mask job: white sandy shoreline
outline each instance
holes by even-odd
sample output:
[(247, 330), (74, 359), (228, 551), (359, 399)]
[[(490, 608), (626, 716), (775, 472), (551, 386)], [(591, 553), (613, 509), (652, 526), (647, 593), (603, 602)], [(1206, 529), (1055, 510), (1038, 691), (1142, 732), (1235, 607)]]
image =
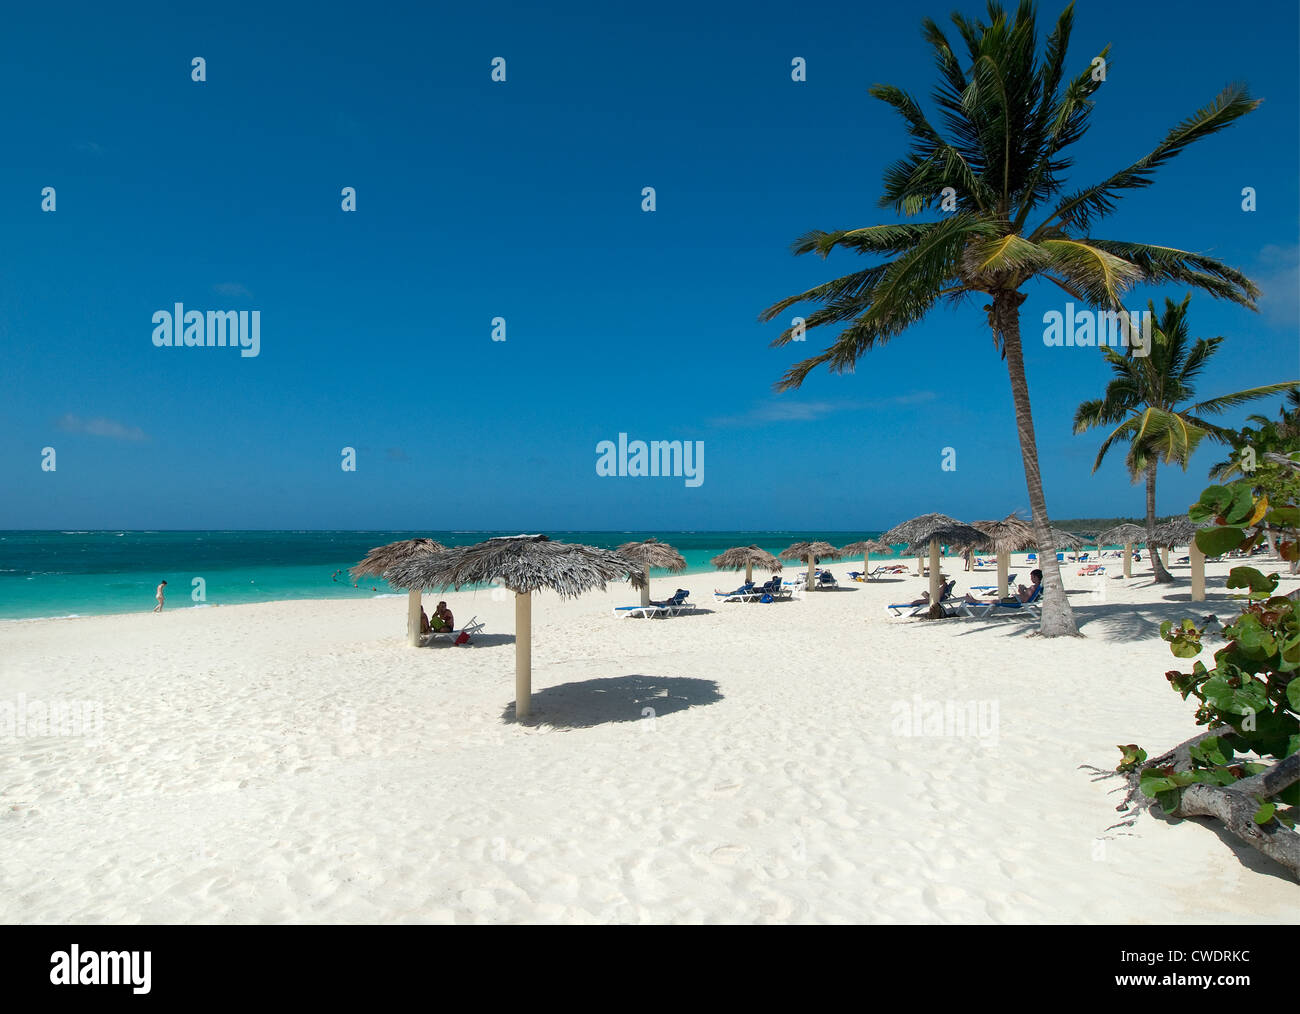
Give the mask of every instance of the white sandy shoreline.
[[(656, 579), (655, 596), (685, 586), (712, 611), (660, 622), (615, 618), (609, 607), (636, 601), (626, 586), (566, 603), (544, 594), (534, 603), (534, 725), (513, 723), (513, 602), (487, 593), (445, 595), (461, 621), (476, 613), (488, 626), (475, 648), (407, 648), (402, 604), (392, 599), (306, 600), (4, 624), (0, 629), (0, 701), (93, 701), (103, 710), (100, 737), (0, 735), (0, 922), (1030, 922), (1300, 922), (1300, 891), (1284, 872), (1212, 828), (1142, 819), (1116, 830), (1114, 781), (1095, 782), (1079, 765), (1112, 768), (1125, 741), (1159, 751), (1193, 734), (1192, 708), (1171, 691), (1162, 673), (1181, 664), (1158, 638), (1159, 619), (1235, 613), (1211, 565), (1211, 602), (1188, 603), (1185, 565), (1173, 589), (1153, 588), (1143, 563), (1131, 581), (1108, 580), (1105, 603), (1088, 598), (1093, 582), (1063, 565), (1086, 639), (1022, 637), (1030, 625), (1017, 619), (930, 623), (889, 618), (882, 604), (915, 597), (926, 585), (916, 575), (769, 606), (711, 603), (710, 590), (738, 583), (732, 573)], [(996, 736), (899, 734), (896, 716), (920, 704), (996, 706)], [(948, 561), (960, 589), (992, 579)], [(840, 578), (861, 563), (831, 565)]]

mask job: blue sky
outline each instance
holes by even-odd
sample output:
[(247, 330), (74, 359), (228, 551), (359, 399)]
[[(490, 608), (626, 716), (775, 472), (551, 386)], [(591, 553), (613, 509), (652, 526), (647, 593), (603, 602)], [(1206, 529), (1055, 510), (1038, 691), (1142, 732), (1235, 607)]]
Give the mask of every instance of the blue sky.
[[(203, 14), (160, 5), (28, 5), (10, 12), (0, 44), (4, 134), (0, 314), (7, 363), (0, 375), (0, 528), (877, 529), (931, 509), (970, 519), (1028, 509), (1007, 378), (977, 304), (942, 312), (862, 361), (855, 375), (816, 374), (796, 393), (771, 392), (786, 367), (834, 337), (821, 328), (803, 346), (767, 347), (781, 326), (756, 321), (767, 304), (859, 266), (853, 257), (792, 258), (788, 244), (810, 228), (850, 228), (893, 219), (876, 207), (882, 170), (906, 148), (898, 117), (865, 89), (888, 81), (927, 99), (935, 74), (918, 26), (927, 13), (946, 23), (952, 0), (932, 5), (843, 3), (660, 4), (627, 10), (597, 3), (444, 11), (421, 5), (223, 5)], [(1128, 196), (1095, 233), (1202, 250), (1244, 269), (1266, 290), (1258, 313), (1194, 296), (1193, 333), (1229, 339), (1199, 391), (1203, 397), (1300, 375), (1297, 300), (1297, 11), (1294, 2), (1254, 4), (1235, 13), (1207, 3), (1082, 2), (1078, 6), (1070, 66), (1081, 69), (1109, 41), (1113, 60), (1071, 180), (1085, 185), (1144, 155), (1170, 127), (1240, 79), (1265, 105), (1162, 170), (1154, 188)], [(1027, 366), (1049, 508), (1055, 517), (1137, 514), (1144, 504), (1117, 460), (1090, 474), (1099, 436), (1069, 433), (1074, 406), (1101, 393), (1108, 374), (1095, 349), (1048, 349), (1035, 340), (1044, 311), (1063, 308), (1058, 289), (1042, 285), (1024, 303)], [(260, 309), (261, 353), (153, 347), (151, 315), (178, 301), (191, 310)], [(597, 477), (595, 444), (623, 432), (631, 439), (704, 441), (704, 480)], [(1188, 472), (1162, 471), (1158, 509), (1174, 513), (1195, 498), (1218, 451), (1202, 449)], [(1241, 211), (1241, 187), (1256, 187), (1259, 211)], [(1182, 290), (1136, 290), (1133, 307)], [(357, 212), (340, 210), (342, 187), (356, 187)], [(793, 57), (807, 59), (807, 82), (790, 81)], [(342, 447), (358, 449), (356, 472), (340, 469)], [(657, 211), (641, 212), (642, 187), (656, 188)], [(490, 81), (495, 56), (507, 59), (507, 82)], [(40, 211), (45, 186), (57, 188), (57, 211)], [(44, 446), (56, 448), (57, 471), (40, 470)], [(491, 319), (506, 318), (507, 340), (491, 341)], [(206, 59), (207, 81), (190, 80), (194, 56)], [(956, 472), (939, 468), (945, 446), (957, 450)], [(1053, 21), (1061, 5), (1045, 3), (1039, 24)]]

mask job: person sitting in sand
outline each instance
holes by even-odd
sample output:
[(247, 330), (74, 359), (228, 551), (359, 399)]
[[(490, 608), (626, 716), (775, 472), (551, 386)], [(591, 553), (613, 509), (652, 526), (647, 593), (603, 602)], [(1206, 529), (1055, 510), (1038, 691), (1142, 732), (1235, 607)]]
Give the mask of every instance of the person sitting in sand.
[[(997, 601), (1004, 602), (1009, 604), (1018, 602), (1023, 603), (1030, 601), (1037, 595), (1042, 579), (1042, 570), (1034, 569), (1030, 575), (1032, 583), (1028, 587), (1022, 584), (1018, 586), (1016, 595), (997, 598)], [(982, 604), (986, 605), (993, 601), (995, 597), (977, 598), (972, 596), (968, 593), (964, 600), (969, 603)]]
[(152, 611), (157, 614), (162, 611), (164, 607), (164, 601), (165, 595), (164, 590), (167, 584), (167, 580), (162, 580), (156, 590), (156, 596), (157, 604)]
[(454, 628), (454, 620), (452, 612), (448, 609), (445, 601), (440, 601), (437, 606), (433, 615), (430, 619), (430, 625), (433, 632), (451, 632)]

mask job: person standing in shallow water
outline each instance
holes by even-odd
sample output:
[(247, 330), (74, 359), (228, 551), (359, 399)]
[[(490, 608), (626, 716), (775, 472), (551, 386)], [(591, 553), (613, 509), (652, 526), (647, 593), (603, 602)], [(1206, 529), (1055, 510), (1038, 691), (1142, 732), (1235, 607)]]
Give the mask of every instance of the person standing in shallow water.
[(167, 580), (162, 580), (156, 590), (156, 596), (157, 604), (152, 612), (158, 613), (163, 610), (165, 593), (164, 590), (167, 584)]

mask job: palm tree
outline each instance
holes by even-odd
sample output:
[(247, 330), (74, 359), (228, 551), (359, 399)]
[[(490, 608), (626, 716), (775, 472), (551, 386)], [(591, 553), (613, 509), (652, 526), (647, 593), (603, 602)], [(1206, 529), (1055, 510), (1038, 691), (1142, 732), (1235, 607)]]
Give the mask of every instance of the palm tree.
[(1285, 399), (1276, 421), (1263, 415), (1253, 414), (1247, 417), (1247, 423), (1253, 423), (1255, 428), (1244, 427), (1232, 442), (1233, 452), (1227, 459), (1212, 466), (1208, 473), (1209, 478), (1216, 480), (1230, 480), (1245, 474), (1240, 452), (1247, 447), (1253, 448), (1257, 457), (1271, 451), (1289, 453), (1300, 448), (1300, 387), (1292, 387), (1287, 390)]
[[(1100, 426), (1115, 426), (1100, 448), (1092, 469), (1095, 474), (1112, 447), (1127, 441), (1126, 465), (1134, 482), (1146, 477), (1146, 523), (1149, 551), (1156, 525), (1156, 480), (1159, 463), (1180, 465), (1185, 471), (1194, 448), (1205, 438), (1229, 445), (1238, 434), (1204, 418), (1263, 397), (1284, 391), (1294, 382), (1267, 385), (1192, 404), (1185, 404), (1195, 396), (1195, 382), (1222, 343), (1223, 337), (1189, 339), (1188, 317), (1189, 293), (1180, 304), (1166, 298), (1164, 312), (1153, 329), (1149, 347), (1139, 356), (1134, 348), (1102, 350), (1114, 376), (1102, 398), (1082, 402), (1075, 413), (1073, 430), (1076, 435)], [(1156, 583), (1173, 582), (1156, 551), (1149, 552)], [(1155, 317), (1154, 304), (1148, 303), (1149, 316)]]
[[(1241, 86), (1233, 86), (1171, 130), (1148, 154), (1098, 183), (1065, 195), (1063, 175), (1073, 162), (1066, 150), (1084, 135), (1093, 110), (1092, 96), (1102, 86), (1107, 48), (1078, 75), (1066, 81), (1063, 71), (1073, 22), (1073, 3), (1060, 14), (1039, 62), (1035, 3), (1022, 0), (1012, 20), (998, 3), (988, 4), (989, 23), (951, 16), (965, 48), (965, 63), (933, 20), (924, 19), (922, 35), (933, 49), (940, 78), (934, 94), (947, 136), (929, 122), (915, 99), (897, 86), (874, 85), (869, 92), (901, 113), (913, 143), (905, 156), (886, 169), (881, 206), (911, 216), (938, 205), (940, 216), (935, 221), (879, 225), (844, 231), (807, 233), (792, 245), (795, 255), (816, 252), (825, 257), (837, 248), (884, 257), (883, 261), (780, 301), (760, 316), (769, 321), (802, 300), (823, 304), (772, 342), (780, 347), (820, 324), (846, 325), (828, 349), (791, 367), (776, 389), (797, 388), (818, 365), (837, 373), (851, 370), (861, 356), (924, 318), (944, 297), (954, 302), (981, 293), (995, 344), (1007, 365), (1035, 535), (1043, 547), (1051, 544), (1050, 524), (1043, 492), (1021, 342), (1019, 309), (1026, 296), (1020, 288), (1035, 278), (1047, 280), (1081, 302), (1118, 309), (1122, 293), (1137, 282), (1186, 284), (1252, 308), (1259, 291), (1245, 275), (1211, 258), (1170, 247), (1092, 237), (1091, 226), (1110, 212), (1123, 192), (1150, 186), (1156, 170), (1197, 141), (1217, 133), (1258, 106)], [(1078, 633), (1053, 552), (1042, 554), (1045, 592), (1040, 633), (1051, 636)]]

